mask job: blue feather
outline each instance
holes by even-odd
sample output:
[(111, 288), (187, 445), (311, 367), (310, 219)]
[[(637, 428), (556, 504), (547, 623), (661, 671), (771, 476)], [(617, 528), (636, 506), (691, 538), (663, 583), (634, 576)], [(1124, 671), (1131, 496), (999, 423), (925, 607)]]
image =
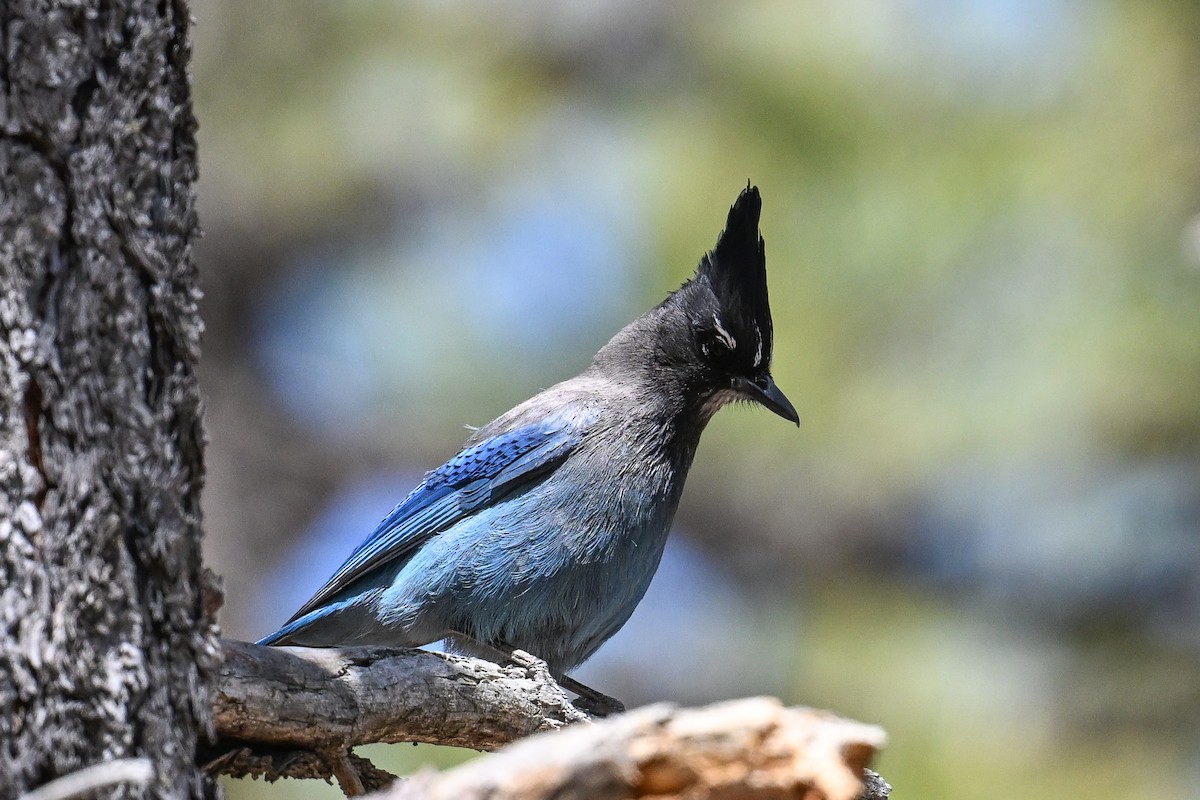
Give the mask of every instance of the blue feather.
[(284, 628), (259, 642), (267, 644), (291, 634), (304, 626), (294, 624), (325, 606), (333, 603), (362, 577), (386, 565), (398, 569), (426, 541), (488, 504), (531, 483), (559, 464), (581, 440), (583, 428), (549, 421), (522, 427), (486, 440), (463, 450), (439, 468), (428, 473), (420, 484), (382, 520), (373, 533), (363, 541), (324, 586), (290, 618)]

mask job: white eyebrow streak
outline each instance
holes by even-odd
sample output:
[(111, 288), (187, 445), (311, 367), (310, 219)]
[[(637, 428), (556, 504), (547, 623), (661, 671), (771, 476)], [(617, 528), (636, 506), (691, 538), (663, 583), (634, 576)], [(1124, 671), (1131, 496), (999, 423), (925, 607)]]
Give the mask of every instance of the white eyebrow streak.
[(729, 350), (736, 350), (737, 344), (734, 338), (722, 325), (718, 317), (714, 313), (713, 320), (716, 331), (719, 337)]
[(763, 358), (763, 338), (760, 329), (755, 325), (755, 331), (757, 338), (756, 354), (754, 360), (754, 366), (757, 367), (761, 366)]

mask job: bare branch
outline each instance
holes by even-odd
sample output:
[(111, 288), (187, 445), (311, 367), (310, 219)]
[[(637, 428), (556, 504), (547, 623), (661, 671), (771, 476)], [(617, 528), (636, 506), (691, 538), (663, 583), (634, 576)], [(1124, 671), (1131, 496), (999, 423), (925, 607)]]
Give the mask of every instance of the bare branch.
[(372, 648), (323, 649), (266, 647), (223, 639), (224, 664), (221, 669), (213, 716), (218, 740), (206, 757), (208, 771), (272, 777), (295, 774), (329, 776), (342, 769), (337, 759), (354, 745), (380, 742), (426, 742), (488, 750), (538, 732), (554, 730), (588, 718), (544, 670), (500, 665), (483, 660), (422, 651)]
[[(727, 702), (700, 709), (678, 709), (664, 705), (651, 706), (592, 725), (534, 737), (444, 773), (423, 773), (396, 784), (380, 800), (475, 800), (540, 800), (544, 798), (585, 797), (600, 800), (652, 797), (661, 800), (669, 799), (819, 797), (828, 800), (851, 800), (859, 796), (885, 798), (890, 787), (864, 768), (886, 737), (882, 729), (810, 709), (786, 708), (770, 697)], [(864, 788), (864, 777), (871, 777), (870, 785)]]
[[(588, 719), (543, 669), (502, 666), (487, 661), (413, 650), (271, 648), (226, 640), (214, 715), (218, 739), (207, 758), (206, 770), (238, 776), (336, 778), (347, 796), (385, 787), (394, 777), (348, 751), (356, 745), (379, 742), (430, 742), (487, 750)], [(688, 711), (659, 704), (611, 719), (521, 741), (494, 755), (442, 774), (422, 774), (398, 784), (387, 797), (522, 800), (554, 796), (696, 798), (715, 796), (761, 797), (809, 796), (848, 800), (862, 793), (866, 766), (885, 738), (881, 729), (808, 709), (784, 708), (777, 700), (757, 697)], [(864, 796), (886, 798), (887, 785), (878, 780)]]

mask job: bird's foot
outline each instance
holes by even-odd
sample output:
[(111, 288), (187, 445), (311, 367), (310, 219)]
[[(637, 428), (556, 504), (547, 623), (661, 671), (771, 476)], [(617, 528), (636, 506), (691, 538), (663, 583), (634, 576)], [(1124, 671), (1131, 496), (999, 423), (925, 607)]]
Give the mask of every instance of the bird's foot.
[(504, 656), (513, 664), (523, 669), (528, 673), (536, 676), (545, 675), (553, 680), (554, 678), (545, 661), (525, 651), (516, 648), (504, 651)]
[[(621, 713), (626, 710), (624, 704), (619, 700), (591, 688), (566, 675), (556, 676), (550, 673), (552, 678), (564, 689), (578, 696), (572, 705), (593, 717), (605, 717)], [(546, 662), (525, 651), (513, 648), (507, 654), (509, 661), (531, 672), (549, 671)]]

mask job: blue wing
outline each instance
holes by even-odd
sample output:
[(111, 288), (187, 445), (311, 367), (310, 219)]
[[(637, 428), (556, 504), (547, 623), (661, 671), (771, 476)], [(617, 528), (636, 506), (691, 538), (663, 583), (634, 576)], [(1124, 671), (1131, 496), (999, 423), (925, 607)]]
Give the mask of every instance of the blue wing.
[(325, 585), (288, 622), (293, 622), (328, 602), (359, 578), (383, 565), (411, 555), (428, 539), (481, 508), (518, 489), (558, 466), (582, 438), (582, 426), (559, 423), (532, 424), (491, 438), (463, 450), (441, 467), (426, 474), (424, 480), (382, 520), (374, 532), (358, 547)]

